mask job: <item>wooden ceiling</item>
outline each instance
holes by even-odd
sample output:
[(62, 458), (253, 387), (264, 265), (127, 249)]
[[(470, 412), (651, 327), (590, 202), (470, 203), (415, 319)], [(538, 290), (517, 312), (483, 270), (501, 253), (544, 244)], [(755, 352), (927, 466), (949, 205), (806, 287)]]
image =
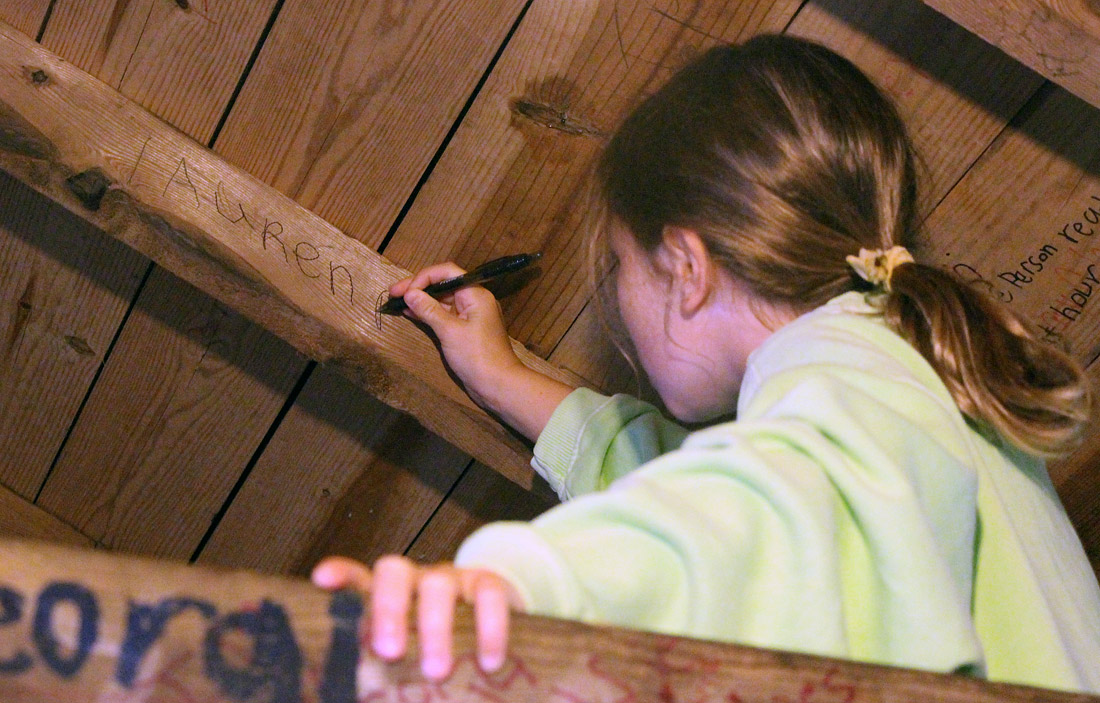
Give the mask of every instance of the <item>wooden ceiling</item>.
[[(624, 112), (691, 55), (707, 45), (780, 30), (822, 41), (855, 61), (897, 100), (924, 157), (928, 238), (921, 255), (982, 284), (1100, 374), (1100, 314), (1076, 291), (1100, 262), (1090, 229), (1100, 210), (1100, 112), (917, 0), (757, 0), (633, 2), (614, 0), (376, 3), (323, 0), (0, 0), (0, 18), (240, 168), (406, 270), (449, 258), (467, 266), (507, 252), (543, 251), (539, 277), (502, 301), (512, 335), (533, 352), (607, 390), (634, 387), (601, 332), (585, 286), (582, 238), (584, 178), (601, 143)], [(486, 519), (529, 517), (551, 504), (543, 490), (518, 487), (237, 312), (14, 180), (0, 176), (0, 480), (43, 525), (111, 549), (279, 572), (302, 572), (324, 553), (337, 551), (368, 560), (391, 551), (431, 560), (446, 558), (465, 534)], [(1078, 454), (1054, 468), (1054, 479), (1096, 567), (1100, 567), (1100, 432)], [(1064, 80), (1086, 59), (1064, 51), (1037, 68)], [(1018, 36), (1040, 35), (1045, 23), (1028, 15), (993, 30)]]

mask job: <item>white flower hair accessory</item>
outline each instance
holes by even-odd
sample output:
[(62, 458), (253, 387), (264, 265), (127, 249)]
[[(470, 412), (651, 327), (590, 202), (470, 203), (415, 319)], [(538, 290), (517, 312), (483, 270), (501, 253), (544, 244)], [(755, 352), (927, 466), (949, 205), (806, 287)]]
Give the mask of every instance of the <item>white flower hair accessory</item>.
[(873, 250), (861, 248), (857, 256), (850, 255), (846, 257), (846, 261), (861, 278), (875, 286), (883, 288), (890, 292), (890, 280), (894, 270), (903, 263), (914, 263), (914, 259), (905, 247), (898, 245), (886, 250), (880, 249)]

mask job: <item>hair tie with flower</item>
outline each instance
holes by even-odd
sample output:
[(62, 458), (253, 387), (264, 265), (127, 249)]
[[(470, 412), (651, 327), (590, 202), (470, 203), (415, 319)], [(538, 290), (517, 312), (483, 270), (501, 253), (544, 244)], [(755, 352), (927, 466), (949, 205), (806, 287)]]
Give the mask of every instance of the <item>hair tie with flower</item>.
[(845, 258), (847, 262), (859, 277), (877, 287), (881, 287), (890, 292), (890, 280), (895, 269), (905, 263), (914, 263), (913, 257), (905, 247), (898, 245), (885, 250), (881, 249), (869, 249), (861, 248), (858, 255), (850, 255)]

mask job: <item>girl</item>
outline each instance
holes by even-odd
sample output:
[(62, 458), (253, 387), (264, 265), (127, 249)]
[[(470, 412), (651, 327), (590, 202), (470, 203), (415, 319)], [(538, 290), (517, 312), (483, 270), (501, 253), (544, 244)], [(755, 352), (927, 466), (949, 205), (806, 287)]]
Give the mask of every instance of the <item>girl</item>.
[(896, 110), (852, 64), (820, 46), (785, 36), (760, 36), (741, 46), (715, 47), (682, 70), (630, 115), (608, 144), (597, 171), (596, 249), (613, 258), (614, 301), (635, 353), (669, 411), (681, 422), (718, 422), (692, 434), (636, 399), (567, 388), (528, 369), (513, 355), (496, 302), (487, 290), (470, 287), (439, 303), (420, 290), (428, 284), (461, 273), (452, 263), (430, 267), (390, 288), (438, 336), (444, 356), (473, 399), (536, 442), (533, 464), (565, 501), (532, 523), (490, 523), (465, 540), (453, 565), (420, 567), (400, 557), (382, 558), (373, 569), (336, 557), (317, 565), (313, 581), (326, 588), (353, 586), (372, 593), (371, 644), (378, 655), (393, 659), (405, 653), (407, 612), (416, 598), (424, 674), (445, 677), (451, 667), (451, 618), (457, 597), (475, 604), (481, 665), (491, 671), (503, 663), (509, 608), (669, 633), (1061, 688), (1100, 690), (1100, 590), (1039, 458), (1064, 452), (1080, 439), (1089, 405), (1086, 379), (1069, 357), (1034, 338), (1008, 311), (939, 269), (913, 262), (907, 251), (919, 226), (913, 152)]

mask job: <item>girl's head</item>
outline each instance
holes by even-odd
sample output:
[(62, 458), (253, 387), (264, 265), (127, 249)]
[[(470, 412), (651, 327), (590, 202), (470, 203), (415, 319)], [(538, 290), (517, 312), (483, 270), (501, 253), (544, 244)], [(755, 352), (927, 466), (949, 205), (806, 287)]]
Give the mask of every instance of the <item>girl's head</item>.
[[(665, 303), (683, 303), (675, 263), (686, 242), (699, 242), (730, 305), (752, 308), (762, 329), (747, 325), (724, 330), (726, 335), (744, 339), (733, 349), (750, 351), (771, 328), (846, 291), (872, 289), (845, 260), (863, 249), (912, 248), (918, 227), (915, 157), (904, 125), (891, 102), (850, 62), (818, 44), (782, 35), (761, 35), (741, 45), (712, 48), (683, 69), (627, 117), (608, 145), (597, 168), (597, 246), (614, 253), (621, 262), (648, 266), (651, 288), (661, 275), (666, 283)], [(1046, 454), (1066, 448), (1080, 435), (1088, 389), (1080, 370), (1060, 352), (1034, 340), (1006, 310), (937, 268), (908, 263), (897, 268), (882, 303), (887, 322), (926, 356), (966, 414), (989, 424), (1023, 447)], [(644, 365), (666, 403), (678, 379), (655, 368), (635, 330), (641, 324), (621, 300), (622, 315)], [(655, 318), (667, 327), (671, 316), (657, 303)], [(623, 271), (617, 276), (638, 279), (638, 272)]]

